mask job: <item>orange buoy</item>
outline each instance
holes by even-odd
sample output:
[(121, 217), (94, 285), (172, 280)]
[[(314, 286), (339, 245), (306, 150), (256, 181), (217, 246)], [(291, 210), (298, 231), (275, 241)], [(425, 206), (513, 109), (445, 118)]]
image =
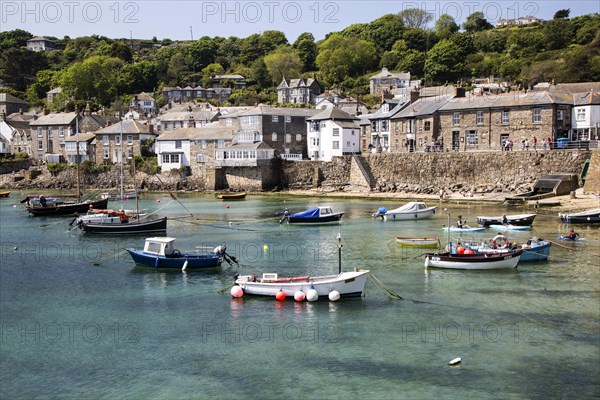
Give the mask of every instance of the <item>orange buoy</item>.
[(457, 248), (457, 254), (464, 254), (465, 252), (465, 251), (464, 247), (460, 246), (458, 247)]
[(473, 254), (475, 253), (473, 249), (469, 248), (465, 249), (464, 250), (464, 254)]
[(281, 290), (280, 290), (276, 293), (275, 298), (276, 296), (276, 300), (281, 301), (285, 300), (285, 292)]

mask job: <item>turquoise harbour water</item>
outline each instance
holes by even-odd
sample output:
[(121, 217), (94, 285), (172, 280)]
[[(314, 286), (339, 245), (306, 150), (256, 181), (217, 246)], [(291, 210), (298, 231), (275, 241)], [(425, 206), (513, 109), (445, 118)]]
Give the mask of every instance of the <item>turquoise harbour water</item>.
[[(198, 246), (227, 245), (228, 252), (238, 258), (242, 265), (199, 272), (159, 272), (134, 266), (124, 247), (143, 247), (144, 236), (121, 238), (85, 235), (78, 230), (68, 231), (70, 217), (43, 218), (26, 216), (16, 197), (0, 200), (0, 399), (58, 398), (101, 399), (280, 399), (284, 398), (337, 399), (451, 399), (598, 398), (600, 394), (600, 227), (578, 225), (576, 229), (587, 241), (553, 245), (549, 262), (524, 264), (514, 271), (467, 271), (425, 270), (420, 249), (406, 250), (395, 243), (394, 236), (438, 237), (445, 244), (447, 234), (441, 230), (448, 217), (442, 209), (430, 220), (383, 222), (369, 217), (381, 204), (393, 209), (405, 202), (249, 196), (243, 201), (221, 202), (210, 196), (186, 196), (180, 200), (195, 214), (193, 220), (169, 221), (168, 235), (177, 238), (177, 249), (191, 252)], [(324, 275), (338, 272), (337, 233), (341, 232), (343, 269), (366, 268), (404, 299), (391, 300), (369, 280), (365, 297), (334, 302), (300, 303), (263, 298), (232, 299), (228, 290), (234, 272), (249, 273), (277, 272), (281, 275)], [(342, 225), (314, 226), (280, 225), (275, 214), (287, 207), (297, 212), (318, 204), (345, 211)], [(510, 239), (522, 241), (533, 235), (553, 240), (570, 229), (554, 215), (538, 215), (531, 232), (511, 232)], [(477, 215), (517, 214), (526, 210), (476, 205), (448, 205), (453, 221), (459, 213), (473, 226)], [(168, 203), (168, 196), (155, 194), (143, 198), (141, 206), (152, 211)], [(173, 203), (156, 214), (171, 216), (185, 211)], [(491, 239), (496, 233), (489, 230), (465, 239)], [(446, 364), (457, 356), (463, 358), (459, 367)]]

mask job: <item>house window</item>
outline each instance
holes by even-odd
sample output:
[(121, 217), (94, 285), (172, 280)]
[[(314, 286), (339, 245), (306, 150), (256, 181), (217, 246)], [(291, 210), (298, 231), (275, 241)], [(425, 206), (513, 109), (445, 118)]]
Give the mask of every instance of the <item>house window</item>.
[(533, 123), (541, 123), (541, 108), (534, 108), (533, 111)]
[(103, 135), (102, 137), (102, 141), (103, 145), (108, 146), (109, 144), (109, 136), (107, 135)]
[(170, 155), (168, 154), (162, 154), (161, 159), (162, 157), (162, 162), (163, 164), (168, 163), (169, 163), (170, 157)]
[(351, 142), (349, 141), (346, 142), (346, 147), (350, 147), (351, 146)]
[(557, 110), (557, 120), (562, 121), (564, 120), (564, 110)]
[(197, 154), (196, 157), (196, 162), (199, 163), (204, 163), (205, 161), (204, 154)]
[(285, 143), (289, 143), (287, 144), (291, 143), (292, 139), (292, 135), (290, 134), (286, 134), (285, 137)]
[(42, 137), (43, 133), (42, 135), (42, 127), (38, 127), (37, 130), (37, 135), (38, 137)]
[(127, 135), (127, 143), (128, 145), (132, 145), (133, 143), (133, 136), (131, 135)]
[(509, 111), (507, 110), (503, 110), (501, 116), (501, 123), (505, 125), (508, 124), (509, 124)]
[(179, 156), (181, 155), (177, 154), (171, 154), (170, 157), (170, 163), (179, 163)]
[(452, 123), (452, 125), (456, 126), (460, 125), (460, 112), (453, 112)]
[(296, 136), (296, 140), (297, 142), (301, 142), (302, 140), (302, 136), (301, 134), (297, 134)]
[(232, 118), (227, 118), (226, 121), (226, 125), (227, 127), (231, 127), (233, 124)]
[(287, 115), (285, 117), (285, 122), (287, 123), (291, 123), (291, 116)]
[(371, 127), (372, 131), (377, 131), (377, 121), (373, 121), (371, 124)]
[(425, 131), (429, 131), (431, 128), (431, 121), (425, 121), (424, 124), (424, 129)]
[(382, 132), (386, 132), (389, 131), (389, 121), (387, 120), (382, 120), (381, 123), (381, 130)]
[(43, 142), (42, 140), (38, 140), (38, 150), (43, 150)]
[(484, 123), (484, 118), (483, 111), (477, 111), (476, 116), (476, 124), (479, 125), (483, 125)]
[(584, 108), (578, 108), (576, 112), (576, 117), (577, 121), (585, 121), (586, 119), (586, 109)]
[(133, 156), (133, 148), (128, 148), (127, 151), (127, 155), (128, 159), (131, 159)]
[(219, 139), (217, 142), (217, 148), (223, 148), (224, 146), (224, 141), (223, 139)]
[(339, 136), (340, 132), (339, 133), (339, 128), (333, 128), (333, 136)]
[(182, 147), (182, 141), (180, 140), (175, 140), (175, 148), (177, 149), (181, 149)]
[(201, 143), (201, 147), (202, 149), (206, 149), (207, 147), (207, 142), (206, 140), (202, 140)]
[(104, 148), (103, 151), (103, 159), (109, 159), (109, 150), (108, 148)]
[(338, 141), (333, 141), (333, 149), (337, 149), (341, 148), (339, 146), (340, 142)]
[(115, 143), (116, 145), (120, 145), (121, 143), (121, 137), (118, 135), (116, 135), (115, 138)]
[(272, 118), (272, 122), (278, 122), (278, 117), (277, 115), (273, 115)]
[(476, 131), (467, 131), (466, 134), (466, 138), (467, 146), (477, 146), (478, 144), (478, 132)]
[(59, 128), (59, 137), (64, 137), (64, 128), (65, 127), (61, 126)]
[(277, 133), (272, 133), (272, 141), (275, 142), (277, 141)]

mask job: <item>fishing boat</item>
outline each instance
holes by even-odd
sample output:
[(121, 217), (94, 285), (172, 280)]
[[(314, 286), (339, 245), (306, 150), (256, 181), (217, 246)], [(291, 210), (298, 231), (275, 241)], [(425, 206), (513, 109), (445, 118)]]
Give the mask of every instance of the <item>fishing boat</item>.
[[(519, 226), (523, 226), (532, 225), (535, 218), (537, 214), (516, 214), (514, 215), (505, 215), (506, 219), (510, 225)], [(486, 227), (492, 225), (502, 225), (503, 223), (504, 216), (477, 216), (477, 220), (478, 224)]]
[(488, 227), (494, 230), (499, 231), (519, 231), (532, 229), (530, 225), (514, 225), (510, 224), (506, 225), (498, 224), (491, 224), (493, 225), (488, 225)]
[(575, 213), (559, 213), (559, 217), (563, 223), (583, 223), (587, 224), (594, 223), (600, 223), (600, 209), (594, 209)]
[(0, 198), (8, 198), (10, 193), (10, 191), (3, 191), (5, 192), (0, 192)]
[(435, 213), (438, 206), (428, 206), (422, 202), (410, 202), (400, 207), (392, 210), (386, 210), (385, 207), (380, 207), (377, 213), (373, 214), (375, 218), (379, 217), (385, 220), (409, 220), (431, 218)]
[(124, 194), (116, 193), (105, 192), (100, 195), (101, 199), (116, 200), (126, 200), (135, 199), (137, 195), (135, 192), (123, 193)]
[(34, 216), (71, 215), (75, 213), (86, 213), (90, 208), (101, 209), (107, 209), (108, 200), (104, 199), (94, 201), (90, 200), (75, 202), (67, 202), (61, 199), (58, 199), (51, 203), (41, 196), (37, 202), (25, 199), (26, 204), (25, 209)]
[(437, 268), (453, 269), (474, 270), (512, 269), (516, 268), (522, 254), (523, 250), (518, 250), (504, 254), (480, 254), (476, 253), (466, 254), (453, 254), (449, 252), (441, 253), (429, 253), (425, 255), (425, 267), (428, 268), (432, 267)]
[(104, 234), (136, 234), (149, 233), (166, 232), (167, 228), (167, 217), (153, 220), (128, 219), (128, 221), (116, 222), (83, 222), (79, 225), (82, 230), (87, 233)]
[(343, 212), (335, 212), (329, 207), (315, 207), (308, 210), (298, 213), (286, 215), (288, 223), (309, 224), (339, 222), (343, 216)]
[(476, 232), (483, 231), (486, 229), (483, 227), (464, 227), (460, 228), (456, 226), (453, 226), (449, 227), (445, 227), (441, 228), (445, 231), (456, 232), (466, 233), (469, 232)]
[(235, 284), (241, 288), (244, 294), (276, 297), (280, 291), (286, 297), (295, 297), (299, 291), (310, 301), (317, 300), (313, 296), (322, 297), (329, 296), (333, 292), (337, 292), (340, 297), (358, 297), (362, 295), (368, 277), (369, 271), (360, 269), (354, 271), (346, 272), (342, 272), (336, 275), (314, 276), (279, 277), (277, 273), (264, 273), (261, 279), (253, 275), (244, 275), (236, 276), (235, 280)]
[(174, 247), (175, 238), (169, 237), (152, 237), (145, 239), (144, 250), (138, 250), (131, 248), (126, 249), (136, 264), (144, 266), (156, 268), (175, 269), (185, 270), (211, 268), (220, 266), (225, 256), (225, 247), (219, 246), (211, 252), (203, 253), (182, 253)]
[(407, 247), (433, 248), (439, 247), (439, 238), (416, 238), (400, 237), (396, 237), (396, 242), (402, 246)]
[(143, 213), (138, 214), (136, 210), (91, 209), (86, 214), (80, 215), (75, 212), (75, 218), (68, 224), (78, 226), (83, 223), (125, 223), (129, 220), (138, 218), (143, 218), (147, 215)]
[[(505, 254), (513, 252), (516, 250), (522, 250), (522, 254), (519, 262), (547, 261), (550, 253), (551, 244), (550, 242), (537, 237), (533, 237), (523, 244), (520, 244), (512, 247), (507, 239), (502, 235), (497, 235), (490, 243), (484, 242), (479, 245), (464, 243), (463, 245), (465, 249), (470, 249), (479, 254)], [(459, 246), (450, 246), (451, 253), (454, 253)]]
[(231, 192), (233, 193), (221, 193), (217, 195), (217, 198), (223, 200), (238, 200), (243, 199), (245, 198), (247, 194), (246, 192), (241, 192), (237, 193)]

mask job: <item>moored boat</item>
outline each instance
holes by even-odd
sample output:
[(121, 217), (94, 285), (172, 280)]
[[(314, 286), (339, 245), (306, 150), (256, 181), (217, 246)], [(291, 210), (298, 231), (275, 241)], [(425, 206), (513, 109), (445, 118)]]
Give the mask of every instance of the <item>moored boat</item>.
[[(537, 237), (533, 237), (526, 242), (526, 243), (514, 246), (510, 246), (508, 239), (501, 235), (497, 235), (489, 244), (485, 242), (479, 245), (469, 244), (463, 244), (465, 249), (470, 249), (479, 254), (505, 254), (513, 252), (517, 250), (522, 250), (522, 254), (519, 263), (541, 261), (547, 261), (550, 253), (551, 244), (550, 242)], [(454, 254), (458, 246), (451, 246), (451, 250)]]
[(27, 200), (28, 205), (25, 206), (25, 209), (34, 216), (70, 215), (76, 213), (86, 213), (90, 208), (101, 209), (106, 209), (107, 207), (108, 200), (105, 199), (93, 201), (73, 202), (65, 202), (61, 200), (57, 200), (51, 204), (47, 203), (46, 199), (40, 198), (40, 202), (37, 204)]
[(425, 268), (431, 268), (429, 267), (452, 269), (475, 270), (510, 269), (516, 268), (518, 264), (523, 251), (518, 250), (505, 254), (480, 254), (476, 253), (468, 254), (453, 254), (449, 252), (441, 253), (429, 253), (425, 255)]
[(105, 234), (135, 234), (163, 232), (167, 231), (167, 217), (154, 220), (131, 220), (122, 223), (116, 222), (98, 223), (88, 222), (84, 222), (80, 224), (81, 229), (86, 233)]
[(230, 193), (221, 193), (217, 195), (217, 198), (223, 200), (236, 200), (243, 199), (246, 197), (247, 193), (245, 192), (241, 192), (237, 193), (234, 192)]
[(3, 191), (5, 192), (0, 192), (0, 198), (8, 198), (10, 194), (10, 191)]
[(442, 229), (446, 231), (450, 230), (452, 232), (463, 232), (461, 233), (470, 232), (478, 232), (483, 231), (486, 229), (483, 227), (464, 227), (460, 228), (456, 226), (453, 226), (449, 227), (443, 227)]
[(340, 221), (343, 215), (343, 212), (335, 212), (329, 207), (315, 207), (308, 210), (299, 213), (291, 214), (285, 216), (290, 224), (294, 223), (301, 224), (308, 224), (327, 223), (336, 222)]
[(422, 202), (410, 202), (400, 207), (392, 210), (388, 210), (384, 207), (380, 207), (377, 213), (373, 214), (375, 218), (379, 217), (385, 220), (409, 220), (429, 218), (433, 216), (438, 206), (428, 206)]
[[(519, 226), (523, 226), (532, 225), (535, 218), (537, 214), (515, 214), (513, 215), (505, 215), (506, 219), (510, 225)], [(477, 216), (477, 223), (486, 227), (492, 225), (502, 225), (503, 223), (504, 216)]]
[(313, 301), (312, 296), (324, 297), (328, 296), (334, 291), (338, 293), (340, 297), (357, 297), (362, 296), (369, 272), (369, 270), (359, 270), (354, 271), (342, 272), (336, 275), (318, 276), (280, 277), (275, 273), (264, 273), (261, 279), (253, 275), (246, 275), (236, 276), (235, 284), (242, 288), (244, 294), (275, 297), (280, 291), (287, 297), (294, 297), (298, 292), (302, 292), (309, 301)]
[(101, 199), (116, 200), (126, 200), (135, 199), (137, 195), (136, 194), (135, 192), (125, 193), (121, 194), (106, 192), (100, 195)]
[(416, 238), (400, 237), (396, 237), (396, 242), (402, 246), (409, 247), (433, 248), (439, 247), (439, 238)]
[(131, 248), (126, 249), (136, 264), (159, 269), (163, 268), (168, 269), (180, 269), (184, 270), (193, 269), (202, 269), (220, 266), (226, 254), (224, 247), (219, 246), (211, 252), (203, 253), (182, 253), (174, 247), (175, 238), (167, 237), (154, 237), (150, 238), (146, 238), (143, 250), (138, 250)]
[(600, 223), (600, 209), (594, 209), (575, 213), (559, 213), (560, 220), (564, 223), (581, 223), (585, 224), (596, 223)]
[(531, 229), (531, 225), (514, 225), (510, 224), (506, 225), (501, 225), (491, 224), (493, 225), (488, 225), (488, 227), (494, 230), (501, 231), (514, 231), (519, 230), (519, 231), (523, 230), (527, 230)]

